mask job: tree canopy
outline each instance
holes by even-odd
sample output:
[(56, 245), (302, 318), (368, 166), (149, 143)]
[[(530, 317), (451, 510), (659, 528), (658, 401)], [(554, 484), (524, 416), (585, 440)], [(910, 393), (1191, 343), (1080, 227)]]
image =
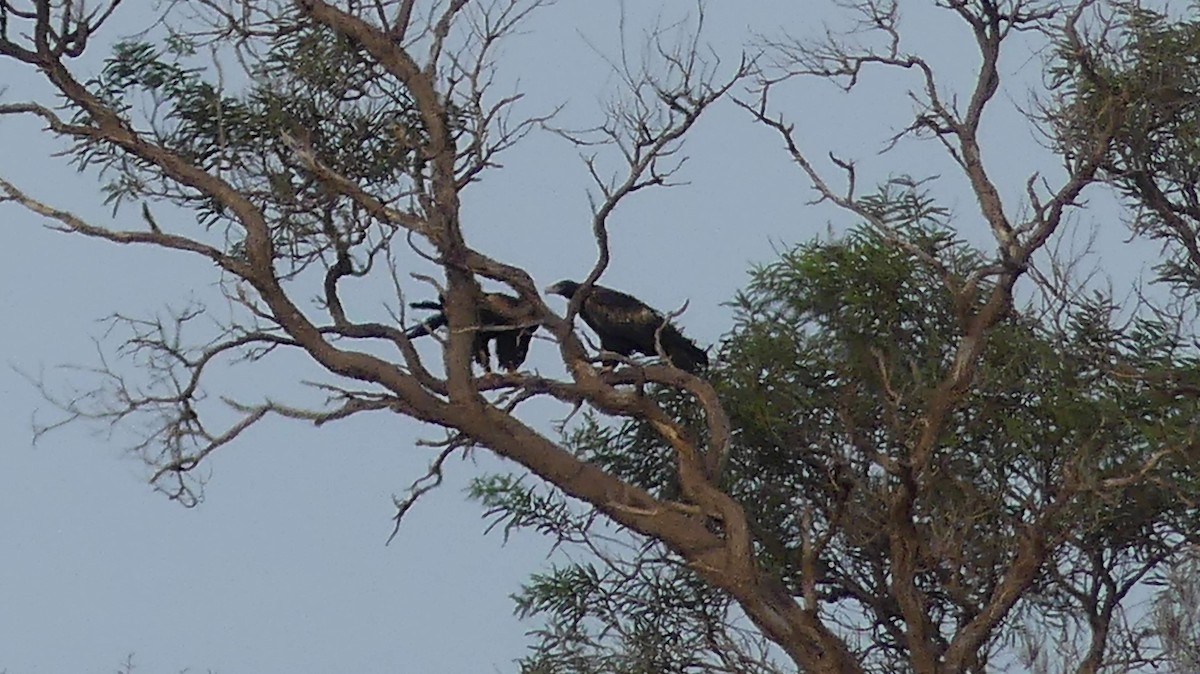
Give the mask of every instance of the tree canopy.
[[(1128, 373), (1195, 376), (1195, 346), (1181, 339), (1172, 323), (1150, 318), (1124, 323), (1115, 306), (1103, 299), (1071, 308), (1055, 322), (1029, 311), (1013, 311), (994, 330), (972, 386), (945, 424), (926, 477), (917, 482), (908, 468), (940, 375), (951, 366), (962, 308), (918, 255), (897, 248), (865, 226), (835, 241), (803, 244), (753, 272), (748, 289), (735, 301), (736, 326), (725, 342), (713, 380), (734, 433), (722, 486), (746, 507), (759, 563), (801, 601), (829, 617), (867, 671), (912, 671), (915, 648), (904, 626), (907, 598), (897, 595), (897, 574), (906, 573), (919, 594), (930, 646), (943, 658), (958, 633), (985, 612), (997, 594), (1015, 597), (1009, 616), (972, 655), (967, 671), (991, 671), (1024, 639), (1047, 639), (1027, 646), (1052, 649), (1079, 635), (1091, 646), (1075, 654), (1077, 665), (1110, 666), (1105, 644), (1137, 644), (1121, 656), (1156, 662), (1167, 648), (1148, 613), (1124, 613), (1134, 589), (1167, 578), (1171, 565), (1197, 543), (1197, 448), (1193, 442), (1197, 398), (1148, 385)], [(549, 617), (526, 671), (783, 671), (760, 638), (748, 637), (744, 618), (655, 545), (629, 551), (598, 544), (595, 561), (566, 566), (534, 579), (518, 599), (522, 611)], [(593, 415), (570, 439), (579, 454), (645, 489), (675, 495), (671, 448), (641, 421), (612, 427)], [(571, 542), (603, 538), (590, 518), (566, 516), (569, 507), (507, 477), (481, 480), (474, 491), (508, 526), (540, 528)], [(985, 259), (960, 240), (921, 196), (895, 208), (907, 221), (900, 234), (920, 250), (937, 250), (949, 273), (965, 278)], [(665, 390), (658, 397), (683, 419), (696, 418), (694, 406)], [(896, 500), (905, 488), (914, 490), (906, 510)], [(1046, 557), (1022, 574), (1028, 559)]]
[[(253, 425), (275, 415), (325, 425), (359, 414), (403, 415), (443, 433), (428, 472), (397, 504), (396, 525), (455, 453), (478, 447), (520, 465), (520, 474), (478, 477), (472, 489), (499, 526), (537, 529), (585, 552), (585, 559), (534, 576), (517, 598), (518, 613), (540, 620), (525, 672), (762, 672), (962, 674), (1021, 667), (1086, 674), (1195, 668), (1198, 511), (1196, 290), (1200, 287), (1200, 197), (1197, 192), (1200, 22), (1129, 0), (973, 0), (930, 3), (977, 49), (969, 82), (955, 82), (906, 38), (898, 0), (838, 3), (848, 27), (832, 26), (816, 37), (760, 35), (737, 60), (720, 59), (695, 32), (655, 30), (609, 62), (622, 93), (597, 111), (601, 122), (578, 132), (556, 126), (554, 106), (531, 113), (517, 93), (497, 92), (501, 43), (546, 3), (541, 0), (182, 1), (162, 4), (152, 29), (116, 40), (94, 69), (80, 61), (122, 4), (0, 0), (0, 60), (39, 76), (51, 93), (0, 103), (0, 115), (39, 118), (76, 168), (96, 180), (119, 225), (96, 224), (44, 201), (29, 187), (0, 177), (0, 197), (71, 234), (195, 255), (212, 263), (225, 306), (190, 305), (153, 318), (116, 315), (109, 326), (122, 342), (81, 395), (45, 395), (72, 420), (131, 427), (155, 488), (188, 506), (202, 498), (204, 469)], [(632, 195), (682, 184), (686, 139), (710, 108), (726, 101), (779, 143), (819, 203), (837, 209), (848, 232), (789, 248), (757, 269), (732, 305), (733, 326), (705, 370), (592, 349), (575, 320), (610, 265), (609, 216)], [(499, 156), (534, 133), (556, 134), (584, 152), (597, 257), (561, 313), (546, 302), (530, 270), (483, 251), (465, 235), (462, 194), (501, 166)], [(872, 86), (879, 71), (907, 85), (906, 117), (877, 158), (855, 159), (818, 147), (787, 95), (814, 78), (852, 92)], [(1059, 248), (1088, 217), (1127, 221), (1133, 236), (1163, 245), (1156, 273), (1128, 293), (1107, 290)], [(1045, 77), (1019, 111), (1059, 166), (1004, 185), (989, 160), (1007, 149), (985, 132), (1018, 54), (1041, 58)], [(481, 332), (500, 329), (539, 329), (550, 335), (561, 372), (476, 372)], [(255, 391), (254, 368), (276, 358), (297, 359), (296, 390), (309, 383), (322, 400), (280, 400)], [(414, 347), (407, 306), (436, 292), (445, 330), (434, 358)], [(906, 143), (939, 149), (951, 179), (886, 162)], [(544, 427), (527, 411), (531, 400), (551, 401), (565, 412), (561, 427)], [(1092, 195), (1114, 195), (1116, 214), (1088, 210)], [(970, 194), (968, 209), (939, 192), (954, 181)], [(655, 315), (658, 348), (668, 322)], [(485, 298), (504, 291), (503, 311)]]

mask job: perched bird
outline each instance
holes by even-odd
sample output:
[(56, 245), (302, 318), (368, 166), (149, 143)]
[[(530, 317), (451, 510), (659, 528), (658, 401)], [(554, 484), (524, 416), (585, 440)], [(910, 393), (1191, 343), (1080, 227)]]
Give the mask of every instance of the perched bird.
[[(535, 324), (524, 325), (520, 317), (527, 312), (525, 305), (519, 298), (501, 293), (483, 293), (478, 312), (479, 327), (475, 333), (473, 345), (473, 359), (489, 372), (491, 356), (490, 343), (495, 341), (495, 352), (498, 364), (508, 372), (516, 371), (526, 359), (532, 336), (539, 326)], [(433, 310), (439, 312), (406, 331), (406, 336), (411, 339), (427, 335), (447, 325), (448, 321), (441, 300), (410, 303), (411, 308)]]
[[(593, 285), (580, 310), (583, 320), (598, 336), (603, 350), (627, 356), (635, 352), (651, 356), (665, 356), (672, 365), (692, 373), (708, 366), (707, 353), (683, 335), (661, 314), (631, 295), (597, 285)], [(545, 292), (562, 296), (570, 300), (582, 285), (566, 279), (546, 288)]]

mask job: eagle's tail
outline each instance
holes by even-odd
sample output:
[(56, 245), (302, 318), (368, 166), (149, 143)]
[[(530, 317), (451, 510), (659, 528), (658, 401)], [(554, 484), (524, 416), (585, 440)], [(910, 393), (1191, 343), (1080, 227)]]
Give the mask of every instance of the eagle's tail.
[(709, 365), (708, 354), (691, 340), (684, 336), (673, 326), (669, 324), (662, 329), (660, 339), (662, 350), (673, 365), (690, 373), (695, 374)]

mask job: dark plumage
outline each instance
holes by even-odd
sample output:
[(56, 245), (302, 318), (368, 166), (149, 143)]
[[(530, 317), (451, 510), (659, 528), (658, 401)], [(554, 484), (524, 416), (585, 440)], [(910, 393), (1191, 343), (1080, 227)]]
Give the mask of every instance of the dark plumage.
[[(539, 325), (523, 325), (524, 321), (519, 317), (528, 312), (519, 298), (500, 293), (483, 293), (478, 315), (480, 328), (476, 331), (473, 346), (474, 360), (490, 373), (490, 342), (495, 341), (495, 351), (498, 364), (508, 372), (516, 371), (526, 359), (531, 339)], [(406, 334), (410, 340), (427, 335), (448, 324), (442, 302), (424, 301), (409, 304), (412, 308), (434, 310), (438, 312), (418, 325), (409, 329)]]
[[(583, 320), (598, 336), (603, 350), (628, 356), (635, 352), (651, 356), (664, 356), (676, 367), (694, 373), (708, 366), (708, 355), (692, 341), (684, 336), (661, 314), (631, 295), (600, 286), (594, 285), (579, 311)], [(547, 293), (560, 295), (570, 300), (582, 285), (565, 279), (547, 288)], [(656, 337), (661, 348), (656, 348)]]

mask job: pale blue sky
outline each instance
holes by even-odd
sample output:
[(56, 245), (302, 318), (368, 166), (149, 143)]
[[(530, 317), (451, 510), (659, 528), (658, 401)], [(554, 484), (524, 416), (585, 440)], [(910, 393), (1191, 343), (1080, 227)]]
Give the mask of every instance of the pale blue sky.
[[(71, 381), (50, 369), (58, 363), (96, 363), (91, 339), (103, 330), (97, 320), (114, 311), (140, 315), (189, 296), (213, 298), (217, 276), (210, 264), (181, 254), (115, 245), (46, 231), (34, 216), (10, 205), (0, 207), (0, 309), (6, 317), (0, 387), (0, 668), (12, 674), (110, 671), (132, 651), (142, 672), (214, 669), (221, 672), (508, 672), (527, 644), (508, 597), (530, 573), (545, 564), (549, 542), (530, 536), (484, 536), (481, 510), (460, 492), (470, 476), (507, 467), (478, 450), (475, 462), (452, 461), (448, 484), (416, 507), (389, 548), (391, 498), (422, 472), (431, 451), (414, 445), (422, 426), (401, 417), (380, 415), (316, 428), (273, 418), (212, 456), (207, 500), (187, 511), (149, 490), (141, 464), (122, 453), (118, 440), (71, 426), (31, 447), (30, 416), (52, 413), (13, 368), (35, 373), (44, 366), (51, 381)], [(832, 211), (803, 205), (813, 195), (770, 131), (751, 124), (746, 114), (726, 102), (705, 115), (688, 146), (687, 186), (636, 195), (612, 219), (613, 261), (603, 283), (634, 293), (663, 310), (691, 301), (684, 329), (707, 345), (729, 329), (727, 301), (743, 283), (748, 265), (772, 259), (772, 248), (825, 232)], [(493, 256), (526, 266), (541, 285), (586, 274), (594, 258), (583, 168), (573, 147), (540, 133), (501, 159), (506, 165), (464, 196), (468, 240)], [(952, 175), (937, 192), (960, 214), (965, 238), (988, 242), (972, 198), (934, 145), (907, 143), (890, 156), (875, 156), (885, 139), (908, 121), (907, 81), (894, 75), (867, 75), (862, 92), (847, 97), (820, 82), (789, 87), (786, 111), (815, 158), (831, 150), (863, 161), (862, 183), (893, 173)], [(611, 55), (617, 50), (617, 5), (573, 0), (544, 9), (505, 49), (500, 72), (528, 92), (531, 113), (568, 101), (562, 124), (580, 127), (600, 120), (594, 104), (613, 82), (587, 40)], [(0, 120), (0, 173), (35, 196), (103, 223), (109, 220), (92, 180), (52, 159), (34, 121)], [(1016, 197), (1031, 170), (1055, 171), (1013, 110), (1041, 71), (1034, 54), (1016, 51), (1005, 62), (1009, 78), (986, 126), (989, 165)], [(708, 37), (731, 63), (753, 31), (814, 33), (830, 2), (708, 2)], [(907, 43), (944, 68), (962, 92), (976, 58), (973, 40), (958, 23), (913, 0)], [(35, 78), (4, 60), (0, 80), (12, 84), (5, 100), (16, 100), (38, 85)], [(106, 34), (109, 39), (147, 19), (135, 2)], [(557, 373), (554, 348), (536, 341), (530, 365)], [(692, 2), (637, 3), (672, 18), (693, 11)], [(254, 376), (286, 389), (295, 375), (278, 367)], [(1117, 245), (1125, 230), (1112, 221), (1103, 223), (1101, 246)], [(631, 12), (631, 30), (654, 14)]]

